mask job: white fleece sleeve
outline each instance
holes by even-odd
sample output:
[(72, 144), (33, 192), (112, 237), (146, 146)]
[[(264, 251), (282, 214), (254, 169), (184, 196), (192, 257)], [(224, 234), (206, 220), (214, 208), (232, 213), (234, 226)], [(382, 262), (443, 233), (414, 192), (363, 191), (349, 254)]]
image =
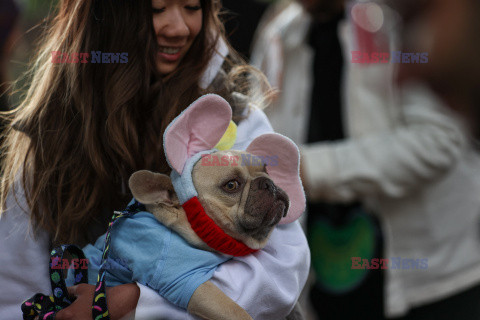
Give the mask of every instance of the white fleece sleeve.
[(264, 112), (256, 107), (251, 107), (250, 113), (249, 113), (247, 118), (240, 122), (237, 127), (237, 135), (236, 142), (232, 149), (237, 150), (245, 150), (252, 141), (257, 137), (263, 134), (273, 132), (273, 129), (267, 117)]
[[(306, 238), (298, 222), (290, 224), (279, 226), (274, 230), (266, 247), (257, 253), (243, 257), (235, 258), (221, 265), (216, 271), (211, 281), (241, 306), (256, 320), (277, 320), (284, 319), (293, 308), (305, 284), (308, 275), (310, 264), (310, 254)], [(140, 285), (140, 296), (136, 311), (135, 319), (195, 319), (191, 315), (167, 302), (155, 292), (147, 287)], [(252, 140), (258, 135), (273, 131), (264, 113), (256, 108), (248, 117), (238, 125), (237, 143), (234, 148), (245, 149)]]
[(311, 200), (349, 201), (358, 199), (364, 196), (376, 196), (401, 197), (422, 184), (439, 177), (455, 165), (467, 141), (463, 127), (453, 114), (449, 113), (441, 101), (425, 87), (418, 83), (404, 88), (401, 94), (401, 123), (394, 128), (357, 138), (350, 138), (337, 143), (317, 143), (302, 147), (302, 154), (304, 173), (304, 182)]
[(48, 235), (44, 232), (39, 232), (38, 237), (34, 238), (30, 228), (30, 222), (29, 211), (25, 212), (22, 208), (28, 208), (21, 192), (17, 193), (17, 195), (20, 205), (16, 203), (14, 198), (11, 193), (7, 200), (7, 210), (1, 215), (0, 220), (0, 286), (2, 293), (0, 296), (0, 319), (22, 319), (21, 306), (24, 300), (30, 298), (36, 293), (51, 294), (49, 275), (48, 269), (49, 261)]

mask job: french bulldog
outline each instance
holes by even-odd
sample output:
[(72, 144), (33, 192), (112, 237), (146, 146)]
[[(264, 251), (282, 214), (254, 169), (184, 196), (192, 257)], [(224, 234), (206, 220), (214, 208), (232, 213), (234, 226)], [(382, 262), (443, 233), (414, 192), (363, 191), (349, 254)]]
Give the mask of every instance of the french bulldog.
[[(193, 168), (193, 182), (199, 194), (198, 198), (208, 215), (228, 234), (253, 249), (260, 249), (264, 247), (273, 229), (286, 214), (289, 206), (288, 195), (271, 180), (267, 173), (264, 165), (243, 165), (241, 155), (246, 152), (232, 151), (221, 151), (210, 155), (219, 159), (226, 157), (233, 158), (238, 157), (240, 161), (237, 166), (205, 166), (199, 161)], [(169, 176), (149, 171), (144, 170), (133, 173), (129, 181), (129, 186), (132, 193), (137, 200), (145, 205), (146, 209), (154, 215), (156, 219), (179, 234), (190, 243), (201, 249), (213, 251), (193, 230), (182, 207), (179, 202)], [(207, 319), (252, 319), (247, 313), (211, 283), (207, 281), (195, 291), (188, 306), (188, 312)]]
[[(231, 123), (231, 108), (223, 98), (215, 95), (206, 95), (195, 102), (173, 121), (164, 133), (164, 149), (168, 161), (173, 170), (170, 176), (145, 170), (135, 172), (129, 179), (129, 187), (135, 199), (144, 205), (160, 223), (174, 231), (189, 243), (197, 248), (233, 256), (240, 256), (252, 253), (264, 247), (276, 225), (280, 223), (288, 223), (297, 219), (305, 209), (305, 197), (299, 176), (299, 150), (292, 141), (278, 134), (272, 133), (263, 134), (252, 141), (245, 151), (229, 150), (218, 150), (216, 147)], [(199, 286), (194, 292), (188, 303), (187, 311), (204, 319), (227, 320), (243, 320), (252, 319), (250, 315), (211, 282), (207, 281)]]

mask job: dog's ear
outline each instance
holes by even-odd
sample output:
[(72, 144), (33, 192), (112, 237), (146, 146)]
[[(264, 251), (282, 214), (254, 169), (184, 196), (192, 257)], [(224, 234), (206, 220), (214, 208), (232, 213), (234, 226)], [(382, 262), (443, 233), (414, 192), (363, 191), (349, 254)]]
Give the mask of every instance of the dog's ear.
[(141, 170), (132, 174), (129, 180), (129, 187), (135, 199), (143, 204), (164, 204), (168, 206), (175, 206), (180, 204), (174, 190), (170, 177), (166, 175), (145, 170)]
[(166, 129), (164, 135), (164, 149), (167, 160), (170, 166), (180, 174), (182, 173), (186, 160), (198, 152), (213, 149), (220, 140), (229, 126), (232, 115), (232, 111), (228, 102), (220, 96), (213, 94), (208, 94), (201, 97), (194, 102), (177, 117), (170, 124)]

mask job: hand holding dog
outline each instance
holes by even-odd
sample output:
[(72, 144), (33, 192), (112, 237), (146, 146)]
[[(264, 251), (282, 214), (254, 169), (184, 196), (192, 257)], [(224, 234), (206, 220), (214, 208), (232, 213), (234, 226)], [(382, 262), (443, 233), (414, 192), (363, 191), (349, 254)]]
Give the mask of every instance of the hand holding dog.
[[(108, 308), (110, 312), (110, 320), (125, 319), (125, 317), (131, 314), (133, 320), (133, 312), (136, 307), (140, 293), (138, 286), (133, 283), (127, 284), (107, 288), (108, 302)], [(67, 288), (70, 296), (76, 297), (76, 300), (68, 307), (57, 313), (56, 318), (58, 320), (92, 320), (92, 308), (91, 308), (95, 287), (94, 285), (82, 284), (81, 284)]]

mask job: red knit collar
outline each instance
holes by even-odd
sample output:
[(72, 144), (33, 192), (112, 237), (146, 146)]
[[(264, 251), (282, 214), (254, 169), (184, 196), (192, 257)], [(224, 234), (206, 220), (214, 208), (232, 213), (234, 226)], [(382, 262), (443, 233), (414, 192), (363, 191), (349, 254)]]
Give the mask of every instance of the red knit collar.
[(227, 234), (206, 214), (204, 209), (197, 197), (193, 197), (182, 205), (186, 213), (188, 221), (195, 232), (208, 246), (222, 253), (233, 256), (243, 256), (258, 251), (258, 249), (253, 249), (247, 246), (243, 243), (233, 238)]

